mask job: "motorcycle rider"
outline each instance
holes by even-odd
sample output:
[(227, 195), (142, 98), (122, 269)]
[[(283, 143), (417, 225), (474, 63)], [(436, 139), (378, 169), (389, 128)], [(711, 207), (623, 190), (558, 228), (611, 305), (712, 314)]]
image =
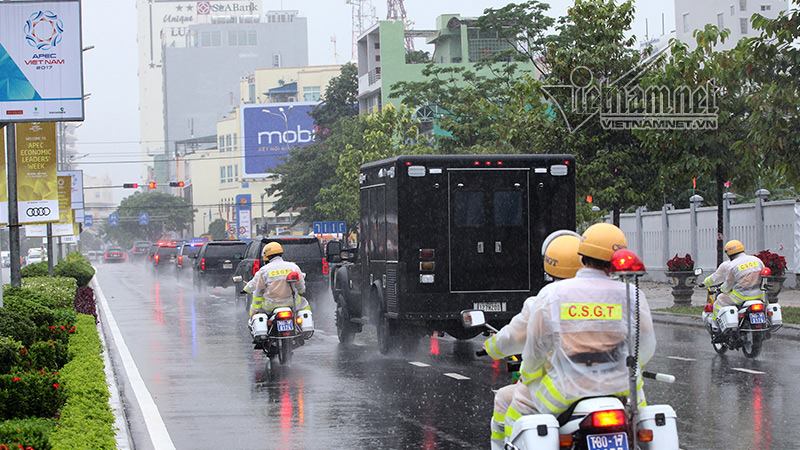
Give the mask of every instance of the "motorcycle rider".
[[(310, 309), (310, 305), (302, 295), (305, 291), (305, 276), (296, 264), (283, 259), (283, 248), (278, 242), (270, 242), (263, 249), (263, 261), (267, 263), (262, 266), (244, 290), (252, 289), (252, 301), (249, 311), (250, 317), (261, 311), (270, 314), (276, 307), (289, 306), (297, 310)], [(292, 272), (300, 273), (300, 280), (295, 287), (296, 293), (285, 277)]]
[[(627, 297), (625, 284), (609, 278), (612, 256), (616, 250), (628, 247), (624, 233), (612, 224), (600, 223), (591, 226), (583, 234), (577, 250), (583, 265), (574, 278), (555, 283), (540, 292), (530, 313), (527, 337), (522, 359), (534, 376), (527, 386), (530, 392), (529, 396), (515, 396), (506, 416), (506, 428), (509, 436), (514, 422), (525, 414), (545, 413), (557, 416), (569, 408), (571, 404), (583, 398), (604, 395), (629, 396), (627, 358), (633, 349), (628, 349), (628, 321), (635, 318), (633, 311), (626, 311)], [(640, 305), (639, 322), (633, 325), (639, 329), (639, 367), (643, 368), (654, 354), (656, 342), (650, 309), (643, 292), (639, 292)], [(638, 407), (646, 406), (641, 374), (637, 380)]]
[[(577, 251), (581, 235), (567, 230), (560, 230), (551, 234), (543, 243), (543, 259), (545, 272), (555, 281), (574, 277), (581, 265)], [(493, 359), (502, 359), (508, 356), (522, 353), (527, 336), (528, 319), (538, 297), (534, 296), (526, 300), (520, 313), (513, 317), (511, 322), (484, 342), (484, 348)], [(495, 395), (493, 415), (491, 421), (491, 449), (498, 450), (503, 448), (505, 436), (505, 418), (507, 413), (515, 414), (519, 412), (509, 408), (515, 397), (530, 397), (530, 391), (526, 385), (537, 378), (528, 369), (526, 361), (524, 358), (520, 370), (520, 382), (500, 388)], [(539, 293), (543, 292), (553, 284), (547, 284)]]
[(707, 288), (721, 284), (719, 295), (714, 303), (713, 312), (713, 318), (716, 319), (718, 312), (722, 307), (731, 306), (739, 306), (746, 301), (763, 299), (763, 293), (760, 288), (760, 273), (764, 266), (763, 262), (757, 257), (746, 254), (744, 244), (738, 240), (731, 240), (725, 244), (724, 249), (729, 259), (721, 264), (714, 273), (705, 278), (704, 284)]

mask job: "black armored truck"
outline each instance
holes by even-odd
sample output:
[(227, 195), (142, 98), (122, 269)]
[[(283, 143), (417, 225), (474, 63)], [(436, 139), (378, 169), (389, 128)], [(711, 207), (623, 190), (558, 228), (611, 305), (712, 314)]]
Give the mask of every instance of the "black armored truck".
[(350, 249), (337, 240), (327, 244), (326, 256), (331, 266), (331, 286), (336, 306), (336, 323), (340, 342), (349, 344), (366, 323), (376, 324), (380, 351), (385, 354), (396, 345), (434, 331), (445, 332), (459, 339), (473, 338), (479, 331), (465, 331), (460, 321), (460, 310), (479, 309), (485, 311), (488, 322), (497, 327), (504, 325), (520, 310), (526, 298), (537, 293), (546, 282), (540, 249), (545, 238), (556, 229), (575, 229), (575, 161), (572, 155), (443, 155), (401, 156), (366, 164), (360, 170), (360, 217), (357, 245)]

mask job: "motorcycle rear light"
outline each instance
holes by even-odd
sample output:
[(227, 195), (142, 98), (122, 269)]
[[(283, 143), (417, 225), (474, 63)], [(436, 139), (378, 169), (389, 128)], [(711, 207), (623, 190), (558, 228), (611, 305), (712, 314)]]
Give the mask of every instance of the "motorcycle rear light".
[(572, 435), (568, 434), (560, 434), (559, 437), (559, 446), (562, 448), (572, 448), (574, 440)]
[(281, 311), (277, 313), (276, 318), (280, 320), (291, 319), (293, 315), (291, 311)]
[(155, 265), (158, 265), (160, 260), (160, 256), (159, 255), (155, 255), (154, 257), (154, 261)]
[(711, 303), (707, 303), (704, 307), (704, 312), (708, 313), (712, 313), (713, 311), (713, 304)]
[(647, 429), (639, 429), (637, 433), (638, 441), (641, 442), (652, 442), (654, 437), (654, 435), (653, 430)]
[(299, 315), (296, 319), (297, 326), (298, 325), (302, 325), (303, 321), (303, 318), (300, 316)]
[(434, 272), (435, 270), (435, 262), (429, 261), (425, 261), (427, 262), (420, 262), (419, 264), (419, 268), (421, 272)]
[(200, 269), (201, 271), (205, 271), (206, 269), (206, 260), (205, 258), (201, 258), (200, 263)]
[(322, 275), (326, 275), (325, 276), (329, 275), (330, 267), (328, 262), (326, 258), (323, 258), (322, 261)]
[(435, 249), (432, 249), (428, 248), (426, 249), (420, 249), (419, 252), (419, 259), (423, 261), (433, 261), (435, 258)]
[(764, 310), (764, 305), (760, 303), (759, 304), (755, 304), (750, 306), (750, 308), (749, 308), (751, 312), (760, 312)]
[(260, 269), (260, 263), (262, 262), (258, 258), (254, 260), (251, 270), (251, 275), (255, 276), (255, 275)]
[(591, 426), (594, 428), (607, 428), (624, 426), (626, 422), (625, 410), (607, 410), (605, 411), (598, 411), (591, 414)]

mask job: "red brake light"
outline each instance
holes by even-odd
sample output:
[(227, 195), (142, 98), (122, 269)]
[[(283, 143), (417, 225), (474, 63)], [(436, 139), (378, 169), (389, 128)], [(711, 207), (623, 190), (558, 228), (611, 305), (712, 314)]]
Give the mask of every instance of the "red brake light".
[(326, 258), (323, 258), (322, 261), (322, 274), (325, 275), (329, 275), (330, 269), (329, 264)]
[(205, 271), (206, 269), (206, 260), (205, 258), (201, 258), (200, 263), (200, 269), (201, 271)]
[(638, 256), (633, 252), (627, 249), (620, 249), (615, 252), (612, 257), (612, 267), (614, 272), (645, 272), (645, 266)]
[(473, 164), (473, 166), (479, 166), (481, 165), (480, 161), (474, 161)]
[(563, 160), (563, 164), (567, 166), (571, 165), (570, 164), (570, 160), (565, 160), (567, 159)]
[(763, 303), (760, 303), (752, 305), (749, 307), (750, 311), (756, 312), (760, 312), (764, 310), (764, 305)]
[(155, 255), (154, 257), (154, 261), (157, 266), (160, 260), (160, 256), (159, 255)]
[(411, 161), (407, 161), (403, 164), (406, 164), (404, 165), (408, 167), (411, 166), (413, 163)]
[(277, 313), (276, 318), (281, 320), (290, 319), (291, 319), (293, 314), (292, 313), (291, 311), (281, 311)]
[(708, 313), (712, 313), (713, 311), (713, 304), (711, 303), (707, 303), (704, 307), (704, 312)]
[(485, 164), (487, 166), (491, 166), (492, 164), (492, 162), (490, 161), (486, 161)]
[(626, 423), (626, 419), (624, 410), (609, 410), (605, 411), (599, 411), (592, 413), (591, 423), (594, 428), (604, 428), (624, 426)]
[(255, 275), (260, 269), (260, 263), (261, 263), (260, 259), (256, 258), (253, 263), (251, 270), (251, 275), (255, 276)]

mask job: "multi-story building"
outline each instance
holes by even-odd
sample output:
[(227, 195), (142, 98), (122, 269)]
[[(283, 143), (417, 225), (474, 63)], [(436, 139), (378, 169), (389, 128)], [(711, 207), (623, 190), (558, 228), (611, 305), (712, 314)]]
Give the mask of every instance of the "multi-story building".
[[(114, 199), (113, 190), (109, 189), (84, 189), (84, 214), (93, 216), (93, 221), (98, 222), (105, 221), (118, 205)], [(110, 186), (114, 184), (109, 176), (95, 176), (84, 174), (84, 186)]]
[[(220, 21), (238, 20), (243, 21), (258, 21), (263, 14), (261, 0), (217, 0), (207, 1), (185, 0), (137, 0), (138, 20), (138, 35), (140, 131), (141, 151), (143, 156), (148, 158), (165, 152), (164, 117), (163, 107), (164, 103), (163, 74), (163, 59), (164, 49), (181, 45), (185, 42), (189, 26), (197, 24), (208, 24)], [(147, 179), (148, 171), (141, 174)]]
[[(189, 183), (185, 190), (198, 211), (195, 217), (195, 230), (207, 230), (207, 226), (214, 220), (221, 218), (229, 222), (235, 221), (235, 197), (240, 194), (250, 194), (252, 199), (253, 231), (266, 225), (271, 233), (290, 226), (293, 214), (287, 213), (277, 216), (269, 210), (279, 198), (267, 195), (265, 190), (276, 181), (270, 178), (252, 179), (243, 179), (242, 160), (241, 120), (238, 108), (234, 108), (216, 124), (216, 146), (195, 152), (186, 157), (185, 168)], [(282, 102), (310, 102), (319, 101), (331, 79), (340, 74), (341, 65), (287, 68), (267, 68), (255, 70), (241, 79), (238, 95), (243, 104), (252, 104)]]
[[(359, 97), (359, 110), (363, 113), (381, 109), (383, 105), (390, 103), (399, 106), (401, 99), (391, 98), (392, 86), (401, 81), (420, 81), (424, 80), (423, 71), (429, 62), (442, 65), (472, 67), (477, 63), (485, 61), (499, 52), (510, 49), (508, 41), (498, 38), (497, 33), (480, 30), (475, 23), (475, 19), (462, 17), (456, 14), (450, 14), (437, 17), (435, 30), (405, 30), (403, 22), (397, 21), (380, 21), (362, 34), (358, 41)], [(404, 46), (407, 38), (425, 38), (428, 45), (435, 46), (429, 60), (413, 59)], [(522, 66), (523, 70), (534, 70), (532, 66)]]
[(675, 0), (675, 6), (676, 34), (678, 39), (693, 48), (696, 44), (693, 34), (695, 30), (702, 29), (708, 24), (716, 25), (721, 28), (730, 30), (730, 36), (724, 43), (716, 45), (718, 50), (726, 50), (735, 47), (741, 38), (755, 36), (751, 23), (751, 17), (757, 13), (769, 18), (775, 18), (781, 12), (788, 8), (788, 0)]
[[(307, 21), (295, 11), (270, 11), (267, 15), (267, 21), (232, 19), (227, 21), (217, 20), (213, 23), (188, 26), (184, 42), (164, 49), (163, 67), (164, 95), (164, 131), (167, 160), (174, 160), (176, 143), (186, 140), (215, 134), (217, 121), (241, 103), (240, 82), (242, 77), (260, 67), (300, 67), (308, 65)], [(167, 164), (166, 170), (159, 170), (157, 159), (155, 173), (157, 177), (166, 175), (166, 179), (157, 178), (158, 185), (163, 185), (176, 176), (173, 164)]]

